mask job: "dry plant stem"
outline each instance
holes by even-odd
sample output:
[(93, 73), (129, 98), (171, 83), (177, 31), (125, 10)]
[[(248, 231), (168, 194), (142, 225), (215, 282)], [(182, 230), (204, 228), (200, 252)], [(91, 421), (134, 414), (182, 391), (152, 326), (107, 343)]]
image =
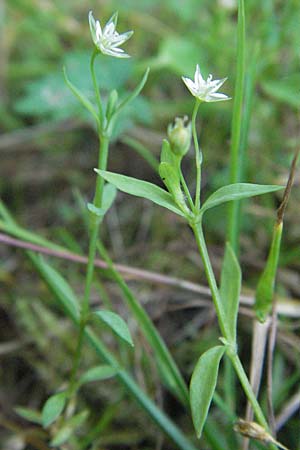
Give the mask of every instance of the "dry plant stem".
[[(168, 276), (155, 272), (115, 263), (114, 268), (122, 274), (126, 276), (126, 279), (143, 280), (174, 287), (198, 294), (207, 298), (211, 298), (211, 292), (209, 288), (184, 279)], [(45, 245), (38, 245), (29, 240), (16, 239), (4, 233), (0, 233), (0, 242), (13, 247), (26, 249), (43, 254), (63, 259), (80, 264), (87, 264), (88, 258), (85, 256), (71, 252), (57, 245), (53, 244), (49, 248), (50, 241), (45, 241)], [(284, 297), (281, 297), (277, 304), (277, 313), (287, 317), (300, 318), (300, 310), (299, 301)], [(240, 301), (245, 307), (240, 307), (239, 312), (247, 315), (252, 318), (253, 314), (247, 307), (254, 305), (254, 297), (241, 294)], [(97, 258), (95, 261), (95, 267), (102, 269), (107, 269), (108, 265), (102, 260)], [(206, 305), (208, 300), (194, 300), (189, 304), (193, 307)], [(0, 220), (0, 229), (4, 229), (10, 232), (9, 226)], [(17, 230), (22, 231), (21, 227)], [(14, 235), (20, 235), (15, 232)]]
[[(270, 318), (263, 324), (254, 319), (253, 324), (251, 360), (250, 367), (250, 383), (253, 391), (257, 399), (261, 380), (263, 366), (268, 333), (270, 325)], [(249, 422), (253, 421), (253, 411), (251, 403), (248, 400), (246, 409), (245, 420)], [(249, 438), (244, 436), (243, 443), (243, 450), (247, 450), (249, 447)]]
[(236, 351), (236, 343), (231, 341), (230, 334), (226, 321), (226, 317), (224, 311), (216, 281), (206, 246), (205, 238), (204, 237), (201, 223), (191, 224), (203, 263), (205, 271), (211, 291), (212, 296), (218, 319), (219, 326), (223, 336), (228, 343), (227, 350), (227, 354), (231, 361), (246, 395), (252, 407), (258, 422), (267, 430), (269, 428), (263, 413), (249, 382), (247, 376)]
[(274, 350), (276, 342), (277, 324), (277, 313), (276, 302), (274, 302), (272, 311), (270, 331), (269, 332), (268, 350), (267, 357), (267, 385), (268, 415), (271, 432), (274, 437), (276, 437), (276, 427), (274, 411), (273, 404), (273, 362)]

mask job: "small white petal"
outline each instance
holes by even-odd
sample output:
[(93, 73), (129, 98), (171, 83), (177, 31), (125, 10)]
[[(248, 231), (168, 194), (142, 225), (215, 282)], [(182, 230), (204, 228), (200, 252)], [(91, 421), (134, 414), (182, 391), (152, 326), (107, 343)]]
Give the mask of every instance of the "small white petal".
[(91, 11), (89, 14), (89, 21), (92, 38), (94, 43), (99, 50), (104, 54), (120, 58), (127, 58), (130, 56), (118, 47), (127, 41), (132, 35), (134, 31), (130, 31), (120, 34), (116, 30), (116, 26), (118, 17), (117, 13), (113, 14), (113, 15), (102, 29), (99, 21), (94, 19)]
[(213, 102), (226, 100), (230, 100), (231, 98), (224, 94), (220, 93), (212, 93), (207, 96), (207, 102)]
[(182, 77), (183, 81), (193, 96), (194, 96), (200, 100), (206, 102), (221, 101), (231, 99), (227, 95), (220, 93), (215, 92), (223, 85), (227, 78), (222, 79), (218, 80), (213, 80), (211, 73), (208, 77), (206, 81), (202, 77), (199, 64), (197, 64), (195, 73), (194, 77), (194, 81), (186, 77)]
[(199, 86), (205, 83), (205, 81), (202, 76), (201, 73), (199, 64), (197, 64), (195, 73), (194, 77), (195, 81), (195, 83), (199, 85)]

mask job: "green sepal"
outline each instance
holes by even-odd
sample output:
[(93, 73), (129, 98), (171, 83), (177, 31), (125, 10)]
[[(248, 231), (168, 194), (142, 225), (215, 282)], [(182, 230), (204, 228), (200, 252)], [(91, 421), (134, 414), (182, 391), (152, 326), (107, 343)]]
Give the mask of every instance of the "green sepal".
[(183, 211), (188, 214), (190, 212), (185, 202), (183, 193), (181, 189), (180, 180), (180, 174), (170, 163), (166, 162), (162, 162), (159, 166), (159, 174), (162, 180), (171, 194), (175, 202), (179, 207)]

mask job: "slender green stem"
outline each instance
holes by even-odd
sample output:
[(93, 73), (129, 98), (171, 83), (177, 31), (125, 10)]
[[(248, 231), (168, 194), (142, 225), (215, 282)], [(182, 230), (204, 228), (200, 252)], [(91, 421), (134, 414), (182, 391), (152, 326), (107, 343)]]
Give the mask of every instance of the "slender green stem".
[(223, 335), (228, 342), (228, 348), (227, 353), (231, 361), (247, 397), (251, 405), (259, 423), (268, 430), (268, 425), (256, 398), (243, 367), (237, 354), (235, 342), (232, 342), (229, 331), (227, 328), (226, 318), (216, 281), (208, 253), (201, 223), (197, 223), (196, 225), (191, 224), (204, 266), (205, 272), (208, 280), (217, 315), (219, 326)]
[[(245, 15), (244, 0), (239, 0), (238, 15), (238, 36), (237, 59), (237, 75), (236, 79), (234, 101), (232, 121), (231, 132), (230, 167), (230, 183), (236, 183), (240, 181), (240, 160), (239, 155), (241, 132), (244, 87), (245, 71)], [(234, 202), (230, 202), (228, 208), (228, 221), (227, 238), (236, 254), (238, 254), (239, 226), (238, 210), (239, 211), (238, 201)]]
[(198, 248), (200, 253), (211, 292), (218, 319), (219, 325), (222, 333), (225, 338), (230, 342), (230, 333), (227, 328), (224, 311), (216, 281), (209, 257), (203, 232), (201, 222), (191, 226), (194, 233)]
[[(97, 241), (99, 230), (100, 224), (98, 218), (94, 215), (92, 215), (90, 225), (90, 234), (89, 249), (87, 269), (83, 303), (83, 315), (86, 320), (89, 313), (89, 301), (92, 282), (94, 271), (94, 265), (96, 250)], [(103, 135), (100, 139), (100, 143), (98, 165), (98, 169), (106, 170), (108, 154), (109, 142), (109, 138)], [(102, 199), (104, 184), (104, 180), (101, 176), (97, 176), (95, 194), (93, 203), (96, 208), (100, 208), (102, 203)]]
[(96, 98), (97, 106), (98, 106), (100, 122), (103, 129), (105, 124), (103, 123), (104, 117), (103, 108), (101, 98), (100, 90), (97, 82), (94, 65), (95, 59), (98, 54), (99, 53), (97, 49), (95, 48), (92, 54), (90, 62), (90, 68), (93, 84), (94, 89)]
[(240, 360), (236, 352), (231, 352), (227, 352), (227, 353), (233, 365), (241, 384), (246, 395), (252, 406), (255, 415), (258, 422), (262, 426), (267, 430), (269, 430), (269, 427), (259, 404), (253, 391), (247, 376)]
[(195, 104), (194, 109), (192, 115), (192, 132), (194, 144), (195, 152), (196, 177), (196, 183), (195, 206), (195, 211), (198, 212), (200, 208), (200, 201), (201, 179), (201, 161), (202, 163), (201, 153), (199, 148), (198, 137), (197, 138), (196, 120), (197, 114), (201, 101), (197, 98)]
[(193, 211), (195, 207), (187, 185), (185, 179), (181, 170), (181, 167), (180, 169), (180, 180), (184, 190), (184, 192), (188, 200), (189, 204), (190, 207), (192, 211)]
[[(81, 311), (78, 340), (73, 362), (69, 391), (70, 397), (72, 396), (76, 388), (76, 377), (80, 361), (82, 348), (84, 337), (84, 333), (90, 310), (90, 295), (94, 271), (94, 267), (97, 244), (97, 240), (100, 226), (100, 222), (96, 215), (91, 215), (90, 224), (90, 234), (88, 258), (84, 294)], [(106, 169), (107, 163), (109, 143), (109, 138), (106, 136), (100, 136), (100, 141), (98, 163), (98, 168), (104, 170)], [(102, 197), (103, 193), (104, 181), (101, 177), (97, 177), (96, 184), (95, 194), (93, 203), (95, 207), (100, 208), (102, 203)]]

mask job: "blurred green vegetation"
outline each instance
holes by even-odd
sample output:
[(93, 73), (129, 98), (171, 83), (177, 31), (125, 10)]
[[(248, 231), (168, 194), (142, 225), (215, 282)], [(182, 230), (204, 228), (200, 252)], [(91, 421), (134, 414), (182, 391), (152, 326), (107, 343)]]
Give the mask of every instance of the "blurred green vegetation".
[[(141, 96), (123, 115), (117, 130), (109, 164), (111, 170), (158, 182), (157, 173), (125, 143), (130, 137), (140, 141), (157, 157), (167, 126), (175, 117), (190, 114), (193, 101), (180, 78), (183, 74), (192, 78), (197, 62), (206, 77), (211, 72), (215, 78), (229, 77), (223, 90), (232, 97), (235, 79), (237, 10), (234, 1), (188, 0), (108, 0), (84, 2), (77, 0), (0, 0), (0, 143), (1, 163), (0, 195), (21, 223), (76, 252), (85, 254), (87, 242), (78, 199), (80, 192), (88, 201), (92, 195), (98, 143), (90, 119), (65, 86), (62, 69), (64, 65), (72, 82), (92, 99), (92, 86), (88, 67), (92, 44), (87, 18), (88, 10), (105, 23), (115, 10), (119, 11), (119, 29), (136, 31), (125, 47), (132, 58), (123, 62), (102, 56), (97, 61), (97, 74), (106, 95), (109, 89), (117, 87), (122, 97), (138, 82), (147, 65), (151, 70), (149, 80)], [(1, 339), (15, 344), (13, 350), (3, 353), (0, 372), (5, 419), (0, 414), (0, 421), (6, 430), (0, 436), (7, 449), (10, 435), (20, 436), (28, 424), (17, 419), (13, 412), (15, 405), (27, 405), (38, 410), (45, 398), (65, 381), (71, 366), (71, 354), (74, 347), (75, 331), (54, 307), (51, 296), (19, 253), (2, 246), (3, 266), (0, 270), (2, 304), (0, 321)], [(247, 155), (245, 181), (270, 184), (285, 183), (292, 155), (299, 142), (300, 72), (300, 0), (246, 0), (247, 33), (247, 67), (258, 45), (259, 53)], [(117, 205), (109, 214), (103, 234), (114, 260), (191, 280), (205, 282), (189, 232), (179, 220), (145, 202), (119, 195)], [(218, 337), (210, 310), (201, 316), (198, 310), (185, 308), (183, 303), (193, 301), (193, 294), (178, 293), (164, 287), (132, 282), (137, 295), (146, 305), (188, 379), (198, 354), (207, 349)], [(140, 412), (114, 380), (85, 388), (80, 402), (91, 409), (91, 428), (100, 430), (99, 448), (149, 449), (161, 441), (164, 449), (172, 448)], [(205, 195), (226, 182), (232, 102), (219, 105), (204, 105), (200, 114), (200, 141), (204, 157), (203, 188)], [(267, 196), (244, 206), (241, 254), (245, 286), (254, 287), (268, 248), (278, 198)], [(277, 412), (299, 388), (299, 327), (285, 318), (280, 332), (284, 336), (275, 355), (274, 385), (276, 389), (274, 401)], [(281, 259), (280, 294), (299, 297), (300, 235), (298, 216), (300, 196), (300, 178), (298, 174), (287, 214)], [(157, 398), (188, 434), (193, 433), (191, 424), (179, 405), (162, 390), (146, 344), (142, 342), (140, 352), (133, 357), (127, 349), (122, 349), (124, 364), (131, 368), (150, 395)], [(207, 424), (203, 449), (234, 449), (238, 443), (230, 420), (224, 412), (216, 411)], [(224, 209), (220, 208), (207, 214), (205, 223), (210, 247), (218, 270), (225, 232)], [(83, 270), (76, 265), (55, 261), (78, 293), (82, 290)], [(96, 286), (93, 299), (111, 298), (125, 316), (118, 292), (109, 280)], [(295, 416), (283, 430), (282, 439), (292, 449), (299, 449), (299, 420)], [(241, 351), (247, 358), (251, 331), (247, 318), (241, 319)], [(192, 187), (194, 182), (192, 151), (183, 165), (186, 176)], [(43, 437), (37, 433), (35, 440), (22, 449), (42, 448)], [(94, 365), (92, 352), (86, 351), (82, 367)], [(222, 367), (220, 394), (225, 392), (226, 374)], [(93, 442), (94, 434), (86, 432), (85, 440)], [(243, 403), (237, 407), (243, 413)]]

